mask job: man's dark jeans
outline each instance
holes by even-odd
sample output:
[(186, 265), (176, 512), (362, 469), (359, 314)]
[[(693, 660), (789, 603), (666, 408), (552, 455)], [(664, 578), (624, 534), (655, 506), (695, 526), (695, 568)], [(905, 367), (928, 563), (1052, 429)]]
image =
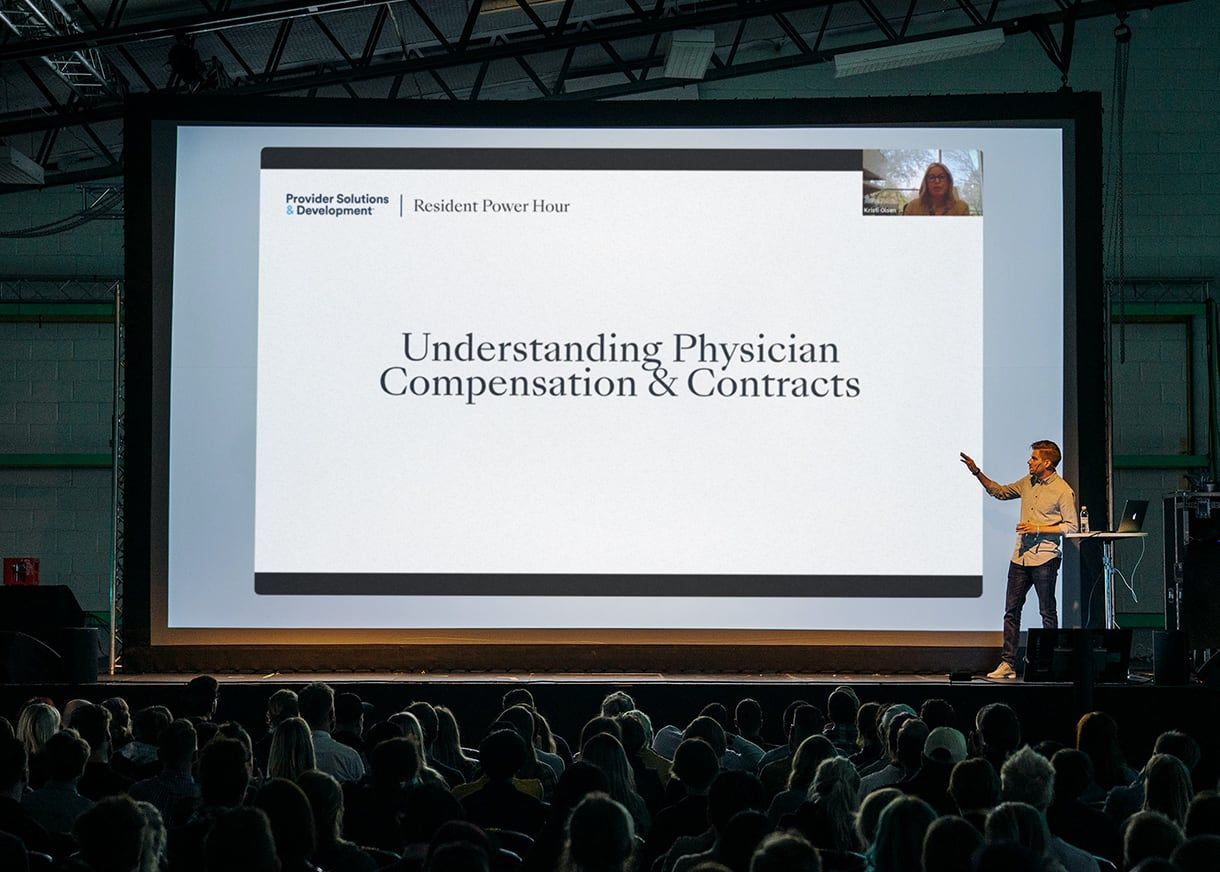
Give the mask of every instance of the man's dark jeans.
[(1020, 631), (1021, 615), (1030, 587), (1035, 588), (1044, 629), (1057, 629), (1058, 623), (1056, 596), (1056, 584), (1061, 558), (1055, 558), (1045, 564), (1034, 566), (1023, 566), (1011, 561), (1009, 567), (1003, 630), (1003, 643), (1002, 660), (1015, 667)]

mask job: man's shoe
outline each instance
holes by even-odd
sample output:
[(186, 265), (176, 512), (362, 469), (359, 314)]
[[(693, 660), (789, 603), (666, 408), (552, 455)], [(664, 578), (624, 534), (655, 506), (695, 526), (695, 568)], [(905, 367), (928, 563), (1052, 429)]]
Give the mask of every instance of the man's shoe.
[(1012, 665), (1002, 661), (997, 668), (986, 676), (989, 680), (1013, 680), (1018, 676)]

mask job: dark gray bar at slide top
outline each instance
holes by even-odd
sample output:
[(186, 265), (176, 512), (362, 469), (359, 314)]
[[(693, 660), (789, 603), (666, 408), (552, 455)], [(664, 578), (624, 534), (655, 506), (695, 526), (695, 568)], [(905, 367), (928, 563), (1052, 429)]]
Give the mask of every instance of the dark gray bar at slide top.
[(255, 593), (263, 595), (380, 595), (481, 596), (783, 597), (846, 598), (873, 597), (886, 598), (976, 598), (982, 595), (982, 576), (875, 576), (709, 575), (542, 574), (330, 573), (255, 573)]
[(625, 170), (703, 171), (714, 170), (761, 171), (863, 171), (861, 150), (737, 149), (692, 149), (452, 148), (306, 148), (268, 147), (261, 150), (261, 168), (266, 169), (354, 170), (410, 170), (433, 169), (487, 170)]

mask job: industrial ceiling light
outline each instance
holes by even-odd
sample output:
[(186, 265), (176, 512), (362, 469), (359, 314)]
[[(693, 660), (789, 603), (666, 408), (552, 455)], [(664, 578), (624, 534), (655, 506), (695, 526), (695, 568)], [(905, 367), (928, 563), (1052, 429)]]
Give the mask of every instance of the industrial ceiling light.
[(1002, 27), (986, 30), (835, 55), (835, 78), (900, 68), (973, 55), (996, 50), (1004, 44), (1005, 38)]
[(703, 79), (710, 63), (716, 47), (715, 32), (709, 29), (699, 30), (678, 30), (673, 33), (671, 45), (667, 55), (663, 74), (665, 78), (697, 80)]
[(0, 184), (7, 185), (26, 185), (41, 186), (44, 182), (44, 168), (33, 160), (7, 144), (0, 144)]

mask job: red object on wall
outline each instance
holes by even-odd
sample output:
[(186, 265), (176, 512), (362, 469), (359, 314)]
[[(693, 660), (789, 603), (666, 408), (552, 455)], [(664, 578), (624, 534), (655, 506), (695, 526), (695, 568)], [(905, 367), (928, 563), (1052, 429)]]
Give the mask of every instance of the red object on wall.
[(40, 580), (40, 559), (35, 557), (3, 558), (3, 585), (8, 586), (38, 585)]

